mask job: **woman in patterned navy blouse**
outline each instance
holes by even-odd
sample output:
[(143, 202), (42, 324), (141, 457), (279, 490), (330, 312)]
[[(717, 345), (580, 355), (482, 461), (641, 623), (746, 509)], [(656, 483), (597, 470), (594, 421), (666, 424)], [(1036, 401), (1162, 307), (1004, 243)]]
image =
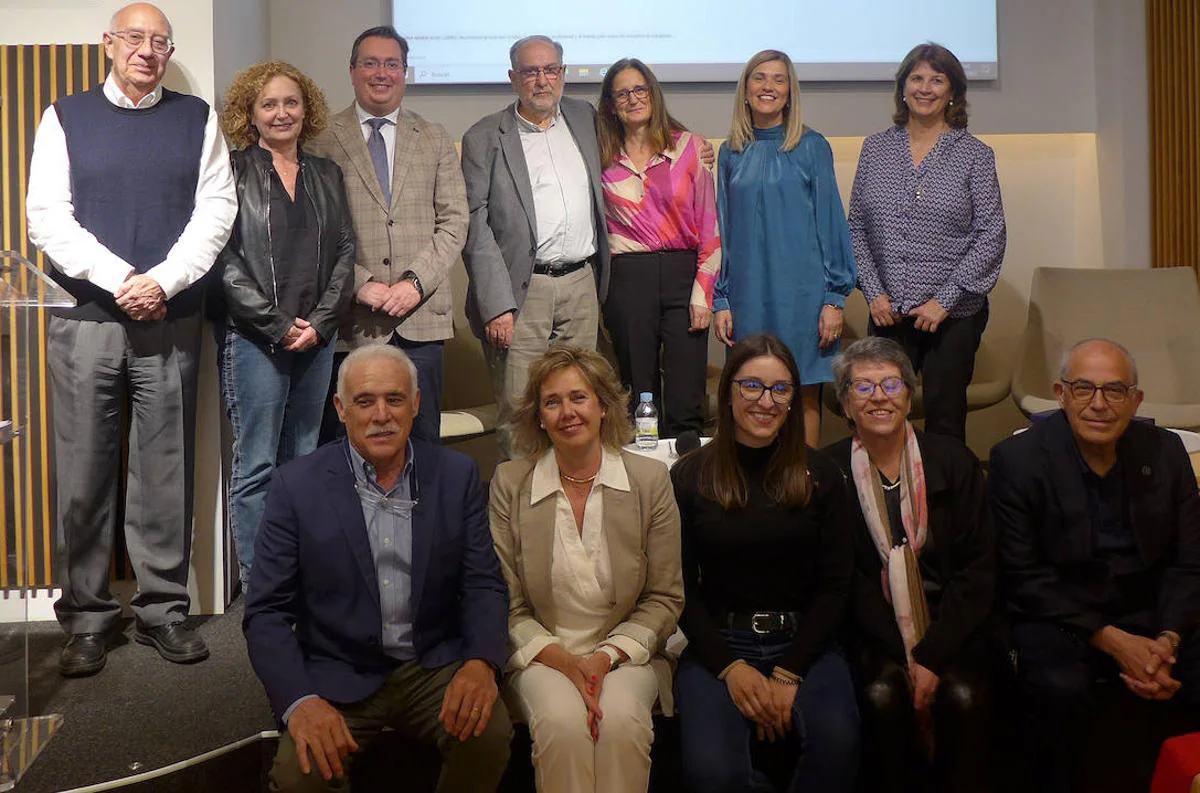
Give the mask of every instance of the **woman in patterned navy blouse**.
[(965, 439), (966, 391), (973, 374), (975, 355), (988, 320), (988, 294), (997, 282), (1006, 244), (1006, 227), (992, 149), (967, 132), (966, 75), (960, 62), (947, 48), (931, 43), (917, 46), (902, 61), (895, 81), (893, 126), (866, 139), (862, 148), (850, 204), (849, 222), (860, 287), (870, 305), (870, 334), (892, 337), (901, 344), (923, 378), (925, 430)]

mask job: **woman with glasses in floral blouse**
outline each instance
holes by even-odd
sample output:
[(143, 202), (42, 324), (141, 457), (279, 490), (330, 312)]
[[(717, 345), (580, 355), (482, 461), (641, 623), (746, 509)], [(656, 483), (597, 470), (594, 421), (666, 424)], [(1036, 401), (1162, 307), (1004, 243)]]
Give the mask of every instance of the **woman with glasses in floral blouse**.
[(609, 68), (603, 82), (597, 118), (609, 246), (612, 258), (609, 292), (604, 307), (605, 324), (612, 338), (622, 380), (631, 393), (652, 392), (662, 408), (664, 436), (673, 437), (686, 430), (702, 431), (707, 349), (714, 283), (720, 270), (721, 253), (713, 178), (702, 162), (706, 142), (690, 133), (668, 113), (660, 86), (652, 71), (638, 59), (620, 59)]

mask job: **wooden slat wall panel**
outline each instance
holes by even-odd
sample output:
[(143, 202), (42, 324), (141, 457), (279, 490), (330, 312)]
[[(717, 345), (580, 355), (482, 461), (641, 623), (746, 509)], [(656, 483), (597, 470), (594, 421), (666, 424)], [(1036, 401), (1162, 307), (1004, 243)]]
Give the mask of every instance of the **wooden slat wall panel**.
[[(16, 329), (22, 318), (5, 315), (2, 329), (6, 337), (0, 345), (0, 373), (6, 388), (0, 389), (0, 415), (7, 417), (25, 415), (27, 432), (0, 452), (0, 482), (3, 488), (0, 516), (0, 589), (51, 587), (54, 583), (54, 518), (52, 500), (52, 468), (45, 360), (45, 315), (40, 311), (29, 319), (28, 328), (34, 334), (28, 359), (18, 347)], [(4, 97), (0, 112), (0, 249), (17, 251), (44, 269), (50, 265), (27, 238), (25, 206), (28, 172), (36, 128), (44, 109), (62, 96), (86, 90), (103, 81), (109, 67), (101, 44), (81, 45), (0, 45), (0, 92)]]
[(1152, 260), (1155, 267), (1188, 266), (1200, 269), (1200, 2), (1196, 0), (1146, 0), (1152, 209)]

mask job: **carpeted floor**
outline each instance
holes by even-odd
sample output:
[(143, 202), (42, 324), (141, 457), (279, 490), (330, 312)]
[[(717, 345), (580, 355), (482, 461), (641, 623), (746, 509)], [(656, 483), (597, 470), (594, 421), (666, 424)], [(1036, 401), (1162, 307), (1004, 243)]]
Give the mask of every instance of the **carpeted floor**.
[(90, 785), (162, 767), (275, 727), (264, 693), (250, 666), (241, 629), (241, 600), (225, 615), (195, 619), (194, 624), (211, 649), (211, 658), (193, 666), (169, 664), (151, 648), (132, 641), (132, 623), (124, 623), (125, 634), (111, 640), (107, 666), (98, 674), (88, 678), (66, 679), (57, 674), (57, 660), (64, 638), (56, 623), (37, 623), (29, 629), (30, 700), (33, 714), (62, 713), (66, 721), (18, 785), (18, 793), (49, 793)]

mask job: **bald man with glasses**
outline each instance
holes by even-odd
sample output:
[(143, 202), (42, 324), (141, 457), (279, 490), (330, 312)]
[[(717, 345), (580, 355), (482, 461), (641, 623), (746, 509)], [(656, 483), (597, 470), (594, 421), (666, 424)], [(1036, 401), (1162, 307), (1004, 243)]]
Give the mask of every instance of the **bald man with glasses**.
[(1177, 434), (1133, 419), (1142, 400), (1134, 359), (1125, 348), (1107, 339), (1088, 339), (1069, 349), (1054, 387), (1061, 409), (1023, 433), (1001, 442), (991, 451), (989, 489), (1000, 545), (1001, 572), (1017, 665), (1028, 748), (1040, 789), (1069, 792), (1079, 762), (1085, 728), (1095, 708), (1095, 684), (1104, 679), (1141, 699), (1158, 702), (1182, 701), (1193, 708), (1200, 700), (1200, 495), (1189, 458)]

